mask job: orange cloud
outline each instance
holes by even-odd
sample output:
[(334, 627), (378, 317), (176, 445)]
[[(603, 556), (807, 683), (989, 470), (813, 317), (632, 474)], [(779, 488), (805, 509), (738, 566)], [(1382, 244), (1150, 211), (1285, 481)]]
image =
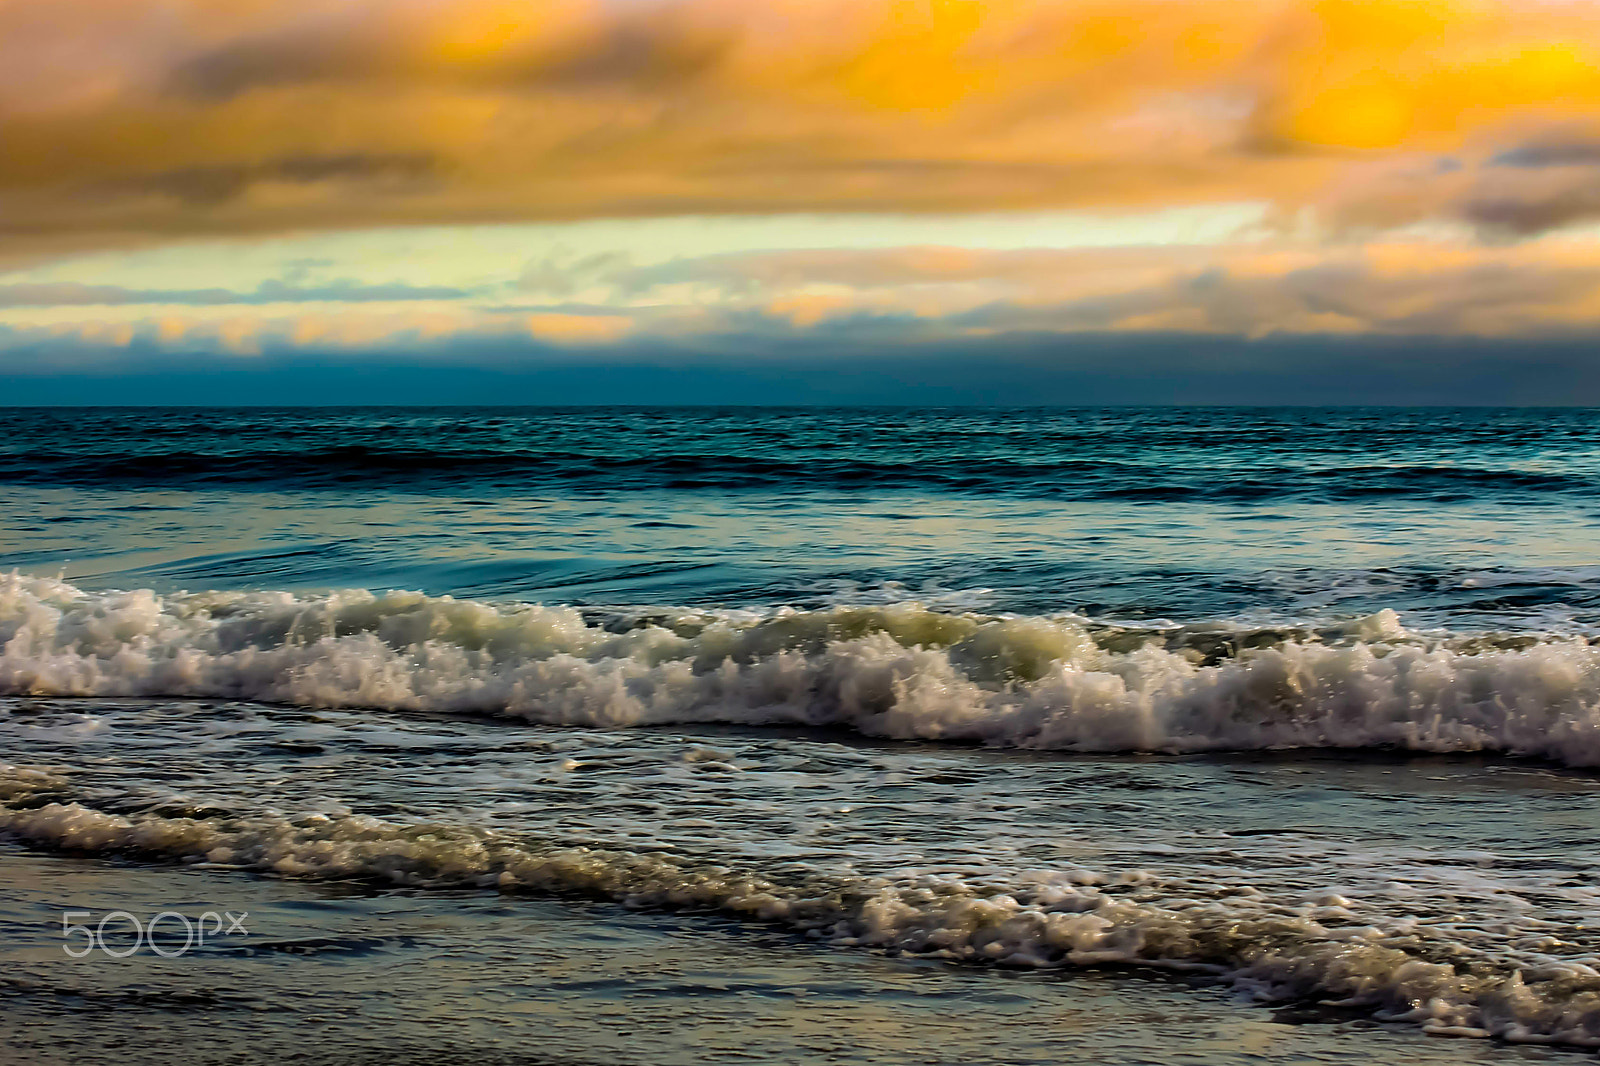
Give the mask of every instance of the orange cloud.
[(528, 333), (536, 339), (564, 344), (598, 344), (618, 341), (632, 331), (634, 322), (624, 315), (582, 315), (563, 313), (540, 313), (527, 316), (525, 322)]
[(1251, 197), (1318, 211), (1334, 224), (1382, 224), (1448, 216), (1517, 234), (1600, 213), (1595, 157), (1563, 177), (1492, 164), (1531, 143), (1600, 144), (1600, 15), (1589, 4), (1520, 0), (446, 0), (0, 0), (0, 224), (10, 243), (92, 243), (186, 234), (414, 222), (793, 210), (989, 210), (1053, 205), (1130, 207)]

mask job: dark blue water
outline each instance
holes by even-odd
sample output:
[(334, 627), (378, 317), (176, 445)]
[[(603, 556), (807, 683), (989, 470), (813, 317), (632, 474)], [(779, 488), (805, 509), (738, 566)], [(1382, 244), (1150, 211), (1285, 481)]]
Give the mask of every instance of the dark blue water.
[(1448, 503), (1533, 502), (1553, 496), (1596, 497), (1600, 419), (1588, 411), (1228, 409), (632, 409), (380, 409), (356, 410), (12, 409), (2, 424), (10, 443), (0, 449), (0, 474), (7, 482), (118, 487), (365, 488), (448, 494), (605, 491), (766, 492), (791, 496), (838, 489), (1084, 501), (1345, 502), (1389, 498)]
[(1348, 616), (1393, 607), (1418, 622), (1497, 627), (1592, 626), (1600, 617), (1600, 413), (1584, 410), (1294, 409), (181, 409), (13, 409), (0, 414), (0, 563), (94, 587), (217, 588), (370, 587), (587, 604), (815, 605), (843, 600), (910, 597), (966, 606), (1135, 618)]

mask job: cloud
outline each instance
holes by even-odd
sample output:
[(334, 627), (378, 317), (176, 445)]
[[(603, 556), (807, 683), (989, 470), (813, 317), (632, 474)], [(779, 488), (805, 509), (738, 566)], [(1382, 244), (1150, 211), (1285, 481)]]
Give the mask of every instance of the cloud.
[(558, 299), (565, 299), (599, 282), (614, 280), (615, 275), (631, 265), (631, 257), (625, 252), (605, 251), (580, 256), (565, 248), (559, 248), (551, 253), (528, 263), (514, 285), (519, 290)]
[(602, 344), (618, 341), (632, 332), (635, 324), (627, 315), (580, 315), (547, 312), (527, 316), (524, 321), (529, 334), (537, 339), (568, 345)]
[(1600, 142), (1584, 140), (1576, 142), (1550, 142), (1530, 144), (1505, 152), (1493, 158), (1492, 163), (1497, 166), (1529, 167), (1536, 168), (1559, 166), (1600, 166)]
[(0, 286), (0, 304), (13, 307), (0, 334), (0, 351), (80, 350), (207, 351), (233, 356), (304, 351), (339, 353), (401, 352), (448, 353), (484, 343), (532, 343), (554, 349), (616, 350), (643, 345), (682, 351), (727, 351), (752, 364), (789, 343), (879, 344), (894, 349), (980, 338), (1101, 334), (1261, 337), (1373, 335), (1416, 338), (1558, 338), (1600, 333), (1600, 245), (1580, 239), (1550, 237), (1506, 245), (1419, 240), (1379, 242), (1335, 248), (1276, 240), (1224, 248), (1169, 246), (994, 251), (941, 247), (760, 252), (705, 256), (640, 267), (624, 256), (586, 257), (584, 302), (536, 291), (542, 260), (519, 283), (477, 292), (271, 281), (246, 294), (214, 290), (134, 290), (62, 283)]
[(0, 284), (0, 309), (140, 305), (208, 306), (281, 303), (328, 302), (357, 303), (460, 299), (470, 295), (464, 290), (444, 286), (366, 285), (348, 281), (336, 281), (315, 285), (299, 285), (280, 280), (268, 280), (247, 293), (220, 288), (192, 289), (133, 289), (121, 286), (62, 282)]
[(632, 305), (661, 324), (664, 307), (716, 309), (718, 317), (696, 319), (693, 328), (714, 331), (765, 316), (775, 329), (848, 328), (889, 321), (920, 335), (1106, 331), (1215, 333), (1260, 336), (1272, 333), (1373, 333), (1415, 336), (1496, 336), (1570, 332), (1600, 327), (1600, 247), (1583, 239), (1548, 239), (1507, 246), (1417, 240), (1330, 247), (1270, 240), (1231, 248), (1151, 247), (993, 251), (938, 247), (865, 250), (804, 250), (707, 256), (642, 267), (619, 266), (594, 280), (595, 292), (609, 287), (617, 304)]
[(293, 155), (256, 163), (198, 164), (108, 182), (100, 191), (108, 196), (160, 195), (196, 207), (214, 206), (235, 199), (257, 184), (272, 183), (307, 186), (347, 183), (402, 193), (431, 177), (436, 166), (433, 157), (423, 152), (370, 155), (350, 153), (335, 155)]
[[(0, 115), (8, 148), (0, 159), (0, 231), (12, 249), (178, 236), (397, 223), (763, 211), (960, 211), (1072, 205), (1115, 208), (1259, 198), (1342, 225), (1447, 217), (1518, 235), (1598, 214), (1600, 203), (1583, 185), (1597, 161), (1585, 149), (1547, 150), (1536, 167), (1530, 145), (1558, 134), (1574, 146), (1600, 139), (1600, 18), (1589, 4), (1532, 0), (394, 0), (0, 0)], [(1584, 170), (1553, 184), (1485, 176), (1495, 170)], [(1419, 188), (1394, 176), (1421, 167), (1431, 175)], [(1458, 160), (1468, 177), (1448, 177), (1442, 159)]]
[(1415, 156), (1371, 161), (1350, 171), (1345, 185), (1324, 195), (1317, 205), (1322, 220), (1332, 231), (1371, 231), (1429, 221), (1459, 222), (1489, 240), (1517, 239), (1600, 218), (1600, 146), (1587, 131), (1570, 140), (1560, 135), (1574, 132), (1558, 130), (1507, 149), (1492, 142), (1480, 143), (1474, 150), (1452, 156)]
[(1183, 332), (1245, 335), (1370, 333), (1407, 336), (1495, 336), (1561, 334), (1600, 328), (1600, 249), (1585, 240), (1548, 240), (1509, 246), (1423, 241), (1379, 243), (1332, 249), (1273, 241), (1228, 249), (1178, 248), (988, 251), (953, 248), (913, 248), (866, 251), (823, 250), (707, 257), (618, 273), (616, 284), (647, 306), (662, 293), (687, 290), (703, 305), (759, 312), (796, 328), (891, 319), (940, 335), (1045, 332)]

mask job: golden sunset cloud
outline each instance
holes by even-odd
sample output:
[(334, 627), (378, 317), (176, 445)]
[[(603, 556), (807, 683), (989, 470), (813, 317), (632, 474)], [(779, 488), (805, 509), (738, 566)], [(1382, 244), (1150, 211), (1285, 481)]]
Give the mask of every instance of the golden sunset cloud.
[(1522, 0), (630, 0), (0, 0), (0, 224), (14, 253), (31, 241), (71, 247), (181, 235), (462, 220), (559, 219), (646, 214), (869, 210), (958, 211), (1053, 206), (1127, 208), (1240, 199), (1266, 200), (1339, 227), (1446, 218), (1517, 236), (1600, 213), (1600, 15), (1587, 3)]

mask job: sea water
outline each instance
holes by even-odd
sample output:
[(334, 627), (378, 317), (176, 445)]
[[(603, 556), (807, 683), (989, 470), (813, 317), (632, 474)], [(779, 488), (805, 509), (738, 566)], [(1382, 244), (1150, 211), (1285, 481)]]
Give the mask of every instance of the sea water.
[(10, 410), (0, 415), (0, 921), (6, 1035), (36, 1061), (282, 1059), (313, 1061), (1447, 1062), (1566, 1057), (1600, 1045), (1600, 416), (1588, 411), (1229, 409), (331, 409)]

